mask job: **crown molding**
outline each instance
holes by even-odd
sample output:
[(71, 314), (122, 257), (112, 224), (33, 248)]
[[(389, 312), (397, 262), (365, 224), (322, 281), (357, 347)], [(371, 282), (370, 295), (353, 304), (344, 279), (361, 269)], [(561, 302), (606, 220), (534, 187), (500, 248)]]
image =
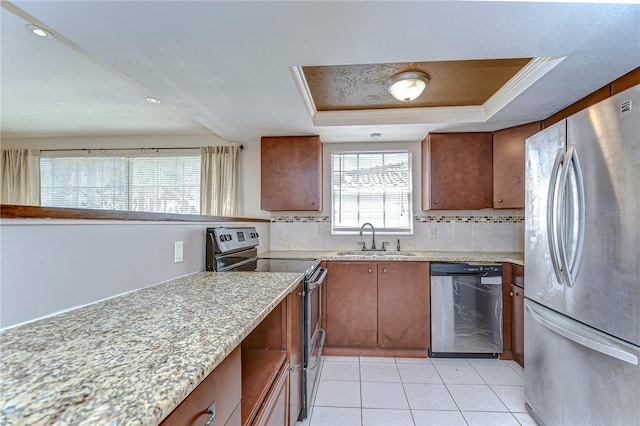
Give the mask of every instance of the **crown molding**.
[(403, 108), (396, 108), (361, 110), (323, 111), (317, 111), (315, 104), (301, 66), (294, 66), (290, 67), (293, 78), (309, 114), (315, 126), (339, 126), (372, 125), (449, 123), (462, 123), (485, 122), (507, 105), (567, 57), (535, 57), (482, 105), (476, 106)]
[(516, 98), (566, 58), (566, 56), (560, 57), (538, 57), (534, 58), (517, 73), (483, 104), (483, 108), (485, 112), (485, 121), (492, 117)]
[(482, 106), (462, 106), (460, 107), (433, 107), (363, 110), (329, 111), (318, 111), (312, 118), (315, 126), (334, 126), (367, 125), (406, 124), (444, 123), (461, 122), (485, 122), (485, 113)]
[(313, 119), (317, 112), (314, 101), (312, 96), (301, 66), (291, 66), (290, 70), (297, 88), (301, 95), (305, 106), (311, 118)]

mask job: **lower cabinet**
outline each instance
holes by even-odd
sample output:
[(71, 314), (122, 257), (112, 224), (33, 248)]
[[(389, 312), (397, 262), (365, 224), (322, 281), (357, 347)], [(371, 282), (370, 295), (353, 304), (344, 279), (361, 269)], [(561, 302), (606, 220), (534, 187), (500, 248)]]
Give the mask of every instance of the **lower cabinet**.
[(378, 268), (378, 346), (384, 348), (428, 348), (430, 344), (430, 302), (429, 279), (429, 264), (425, 262), (388, 262), (377, 264)]
[(327, 262), (327, 277), (325, 283), (326, 311), (326, 347), (341, 346), (373, 348), (377, 346), (377, 264), (367, 262)]
[(241, 384), (241, 350), (239, 346), (211, 373), (198, 386), (161, 424), (165, 426), (180, 425), (204, 425), (212, 415), (208, 410), (215, 402), (215, 416), (212, 425), (240, 424), (240, 403), (242, 395)]
[(511, 351), (513, 354), (513, 358), (516, 362), (524, 367), (524, 288), (511, 284), (511, 310)]
[(503, 263), (503, 298), (504, 352), (501, 356), (502, 359), (513, 359), (524, 367), (524, 267), (522, 266), (509, 263)]
[[(365, 354), (374, 354), (376, 349), (381, 354), (393, 355), (394, 350), (414, 350), (413, 354), (405, 351), (404, 355), (425, 355), (429, 344), (430, 331), (429, 298), (429, 262), (327, 262), (328, 275), (325, 284), (325, 323), (327, 335), (325, 354), (336, 353), (333, 349), (342, 348), (351, 350), (338, 353)], [(371, 350), (367, 352), (358, 351), (358, 349)]]
[(215, 401), (215, 416), (211, 425), (229, 426), (250, 425), (288, 426), (296, 423), (301, 408), (302, 394), (302, 286), (301, 284), (280, 303), (202, 383), (163, 421), (161, 425), (204, 425), (212, 416), (210, 409)]

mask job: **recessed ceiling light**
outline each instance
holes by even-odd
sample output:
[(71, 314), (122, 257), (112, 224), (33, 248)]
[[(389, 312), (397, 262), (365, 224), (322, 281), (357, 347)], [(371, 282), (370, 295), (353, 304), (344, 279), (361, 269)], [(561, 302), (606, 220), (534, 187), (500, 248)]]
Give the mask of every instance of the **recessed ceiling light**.
[(381, 133), (375, 132), (373, 133), (371, 133), (370, 136), (372, 139), (380, 139), (382, 137)]
[(162, 102), (159, 98), (153, 97), (147, 97), (146, 100), (148, 103), (155, 104), (161, 104)]
[(53, 35), (48, 31), (40, 27), (30, 24), (25, 25), (25, 27), (29, 32), (39, 37), (52, 39)]

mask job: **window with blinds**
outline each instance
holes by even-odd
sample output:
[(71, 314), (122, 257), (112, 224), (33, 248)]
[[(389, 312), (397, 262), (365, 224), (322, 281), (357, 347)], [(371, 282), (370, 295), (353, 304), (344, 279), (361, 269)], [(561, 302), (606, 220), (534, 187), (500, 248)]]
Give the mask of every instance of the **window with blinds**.
[(367, 222), (373, 224), (377, 232), (399, 234), (413, 233), (412, 208), (411, 151), (387, 151), (385, 152), (349, 152), (333, 153), (331, 157), (332, 169), (331, 179), (332, 197), (332, 234), (351, 234), (359, 232), (361, 225)]
[(106, 156), (61, 156), (41, 157), (40, 163), (41, 181), (41, 206), (100, 209), (189, 214), (200, 214), (200, 154), (181, 155), (127, 156), (122, 155)]

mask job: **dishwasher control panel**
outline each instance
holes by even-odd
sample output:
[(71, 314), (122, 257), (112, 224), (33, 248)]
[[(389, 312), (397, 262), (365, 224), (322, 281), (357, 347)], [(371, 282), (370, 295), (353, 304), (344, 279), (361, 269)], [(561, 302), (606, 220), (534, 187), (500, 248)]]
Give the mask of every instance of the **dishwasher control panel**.
[(431, 262), (431, 276), (464, 275), (495, 276), (502, 275), (502, 265), (497, 263), (471, 263), (449, 262)]

